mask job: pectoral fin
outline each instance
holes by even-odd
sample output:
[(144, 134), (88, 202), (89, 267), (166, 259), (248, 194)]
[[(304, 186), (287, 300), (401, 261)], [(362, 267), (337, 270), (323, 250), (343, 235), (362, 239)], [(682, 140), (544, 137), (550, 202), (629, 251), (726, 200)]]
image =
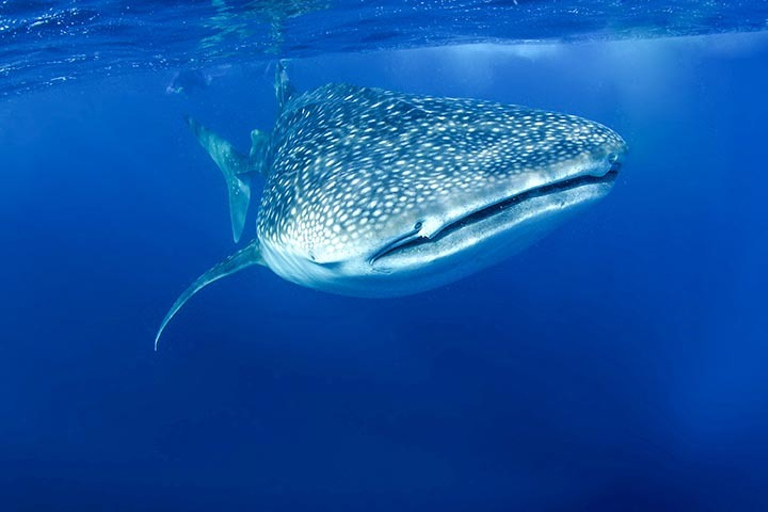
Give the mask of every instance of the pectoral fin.
[(159, 340), (164, 330), (169, 322), (191, 297), (203, 288), (217, 280), (237, 272), (245, 268), (255, 265), (266, 265), (261, 255), (258, 239), (254, 239), (253, 241), (205, 273), (192, 283), (181, 295), (175, 302), (163, 320), (156, 335), (155, 342), (155, 350), (157, 350)]

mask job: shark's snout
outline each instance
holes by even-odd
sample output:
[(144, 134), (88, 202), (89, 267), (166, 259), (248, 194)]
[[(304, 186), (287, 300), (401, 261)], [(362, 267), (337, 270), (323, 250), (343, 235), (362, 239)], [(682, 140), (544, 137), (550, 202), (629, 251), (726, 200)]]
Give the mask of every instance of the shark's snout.
[[(557, 150), (546, 149), (556, 145), (545, 141), (541, 144), (545, 151), (551, 151), (552, 158), (545, 160), (532, 151), (534, 165), (519, 172), (506, 174), (497, 187), (487, 192), (483, 202), (471, 189), (455, 190), (452, 204), (472, 205), (457, 213), (428, 235), (408, 229), (403, 229), (403, 235), (385, 243), (373, 252), (368, 262), (374, 272), (405, 276), (404, 282), (416, 276), (422, 278), (430, 273), (439, 281), (441, 273), (468, 274), (501, 260), (533, 243), (577, 212), (608, 194), (621, 171), (628, 149), (626, 142), (615, 132), (599, 124), (577, 119), (577, 123), (589, 123), (588, 129), (582, 129), (580, 138), (563, 137)], [(405, 282), (404, 288), (412, 284)]]

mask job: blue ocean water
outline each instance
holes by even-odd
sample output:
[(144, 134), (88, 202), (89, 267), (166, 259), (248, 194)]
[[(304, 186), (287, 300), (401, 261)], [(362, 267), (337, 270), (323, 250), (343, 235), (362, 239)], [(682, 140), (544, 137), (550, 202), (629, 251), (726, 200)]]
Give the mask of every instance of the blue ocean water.
[[(768, 114), (768, 19), (765, 2), (519, 2), (249, 2), (244, 4), (76, 2), (0, 2), (0, 261), (5, 269), (0, 296), (0, 497), (3, 510), (536, 510), (768, 510), (768, 314), (768, 214), (765, 139)], [(233, 250), (223, 181), (181, 118), (190, 113), (245, 150), (251, 128), (270, 129), (276, 114), (272, 75), (276, 58), (287, 57), (296, 87), (304, 91), (328, 82), (346, 82), (419, 94), (481, 98), (583, 115), (616, 129), (632, 148), (611, 195), (525, 252), (494, 268), (435, 291), (387, 301), (339, 297), (292, 285), (262, 268), (245, 271), (206, 289), (172, 322), (157, 353), (151, 347), (158, 324), (183, 286)]]

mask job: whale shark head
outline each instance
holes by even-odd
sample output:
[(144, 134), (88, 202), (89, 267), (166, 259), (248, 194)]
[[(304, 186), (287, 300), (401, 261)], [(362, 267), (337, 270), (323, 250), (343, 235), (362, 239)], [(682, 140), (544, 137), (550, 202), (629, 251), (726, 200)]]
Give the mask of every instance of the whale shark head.
[(305, 285), (345, 294), (369, 296), (403, 295), (431, 288), (487, 267), (532, 244), (574, 213), (607, 194), (615, 182), (627, 146), (620, 136), (603, 125), (575, 116), (476, 100), (424, 97), (343, 85), (328, 85), (287, 102), (273, 134), (272, 161), (258, 220), (258, 234), (267, 265), (284, 278)]
[(484, 101), (408, 95), (377, 89), (332, 83), (299, 95), (289, 82), (282, 64), (277, 67), (276, 91), (280, 112), (271, 134), (253, 130), (250, 154), (240, 154), (231, 144), (192, 119), (186, 118), (195, 136), (221, 170), (227, 183), (233, 238), (238, 241), (244, 229), (254, 176), (265, 176), (255, 239), (194, 281), (175, 302), (161, 324), (155, 340), (155, 346), (169, 321), (194, 294), (210, 283), (252, 265), (265, 265), (289, 281), (325, 291), (358, 296), (395, 296), (418, 292), (448, 283), (496, 263), (536, 242), (566, 219), (607, 194), (616, 180), (627, 146), (620, 136), (601, 124), (570, 115)]

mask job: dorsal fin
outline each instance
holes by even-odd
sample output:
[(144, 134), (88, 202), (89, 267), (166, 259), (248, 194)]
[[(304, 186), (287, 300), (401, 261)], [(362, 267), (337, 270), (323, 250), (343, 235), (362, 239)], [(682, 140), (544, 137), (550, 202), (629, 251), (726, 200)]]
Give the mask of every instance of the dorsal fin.
[(287, 73), (285, 65), (286, 61), (281, 59), (277, 64), (276, 70), (275, 85), (276, 98), (277, 98), (279, 111), (282, 111), (284, 106), (291, 98), (295, 93), (295, 89), (291, 83)]

